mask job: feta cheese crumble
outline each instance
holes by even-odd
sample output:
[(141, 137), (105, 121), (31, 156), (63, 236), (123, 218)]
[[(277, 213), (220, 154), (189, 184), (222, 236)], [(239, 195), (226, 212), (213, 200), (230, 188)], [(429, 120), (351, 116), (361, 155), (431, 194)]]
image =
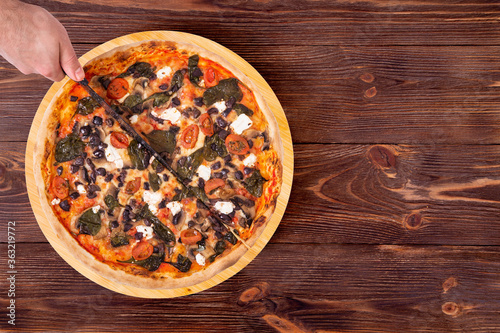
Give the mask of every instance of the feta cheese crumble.
[(160, 114), (155, 113), (157, 112), (151, 111), (154, 116), (164, 120), (170, 121), (173, 124), (177, 124), (179, 121), (181, 117), (181, 112), (174, 107), (165, 110)]
[(197, 170), (198, 176), (206, 181), (207, 181), (210, 179), (211, 175), (211, 169), (208, 167), (204, 165), (200, 165), (198, 169)]
[(156, 76), (157, 74), (158, 79), (162, 79), (171, 75), (173, 70), (172, 69), (171, 67), (167, 66), (165, 66), (157, 71)]
[(86, 194), (87, 193), (85, 189), (84, 185), (80, 184), (77, 187), (77, 189), (78, 193), (82, 194)]
[(101, 209), (100, 205), (95, 205), (97, 206), (92, 207), (92, 210), (94, 214), (97, 214), (100, 210)]
[(251, 127), (253, 123), (253, 122), (247, 115), (242, 113), (238, 117), (230, 126), (236, 134), (240, 135), (241, 134), (247, 129)]
[(229, 214), (233, 211), (235, 207), (233, 203), (229, 201), (217, 201), (219, 202), (215, 203), (214, 208), (218, 211), (223, 214)]
[(243, 161), (243, 164), (247, 167), (253, 167), (255, 164), (257, 160), (257, 156), (252, 153), (246, 157)]
[(134, 115), (130, 117), (129, 120), (131, 124), (136, 124), (138, 120), (138, 115)]
[(182, 208), (182, 204), (180, 202), (176, 201), (171, 201), (166, 205), (169, 210), (171, 211), (172, 215), (176, 215), (180, 212)]
[(196, 258), (196, 262), (201, 266), (204, 266), (206, 262), (206, 260), (204, 256), (200, 253), (197, 253), (195, 257)]
[(54, 198), (51, 202), (52, 205), (57, 205), (62, 201), (58, 198)]
[(110, 141), (110, 135), (109, 135), (105, 138), (104, 142), (108, 145), (105, 149), (105, 156), (107, 161), (110, 162), (115, 163), (116, 168), (122, 168), (124, 164), (124, 162), (121, 156), (119, 150), (112, 146), (112, 145)]
[(136, 231), (139, 232), (141, 232), (143, 236), (143, 239), (151, 239), (153, 236), (153, 229), (152, 227), (139, 225), (139, 226), (136, 227)]
[(143, 194), (143, 199), (148, 205), (149, 210), (155, 215), (158, 213), (158, 204), (163, 200), (161, 192), (144, 191)]
[(213, 104), (213, 108), (214, 107), (219, 110), (219, 113), (222, 112), (227, 108), (226, 105), (225, 101), (223, 100), (224, 101), (220, 101)]

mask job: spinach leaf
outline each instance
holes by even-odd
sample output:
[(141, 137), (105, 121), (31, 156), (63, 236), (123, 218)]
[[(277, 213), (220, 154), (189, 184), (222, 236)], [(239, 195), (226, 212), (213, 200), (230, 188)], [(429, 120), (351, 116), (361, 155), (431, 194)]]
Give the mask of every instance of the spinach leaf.
[(55, 160), (58, 162), (64, 162), (72, 160), (79, 156), (83, 153), (85, 145), (78, 136), (74, 135), (75, 134), (70, 134), (58, 142), (55, 149)]
[(169, 262), (169, 263), (180, 271), (185, 273), (189, 271), (191, 267), (192, 263), (190, 259), (180, 254), (179, 254), (177, 258), (177, 262)]
[(203, 202), (208, 202), (208, 198), (204, 190), (198, 187), (189, 186), (185, 186), (180, 193), (176, 194), (173, 198), (173, 201), (179, 201), (183, 199), (188, 198), (194, 197), (198, 199)]
[(129, 244), (129, 240), (127, 236), (124, 234), (119, 233), (109, 239), (110, 240), (112, 247), (118, 247), (122, 246), (127, 245)]
[(155, 192), (159, 190), (161, 184), (161, 180), (156, 172), (149, 172), (148, 177), (149, 183), (151, 187), (151, 189)]
[(200, 80), (200, 76), (195, 75), (195, 72), (197, 68), (201, 74), (201, 70), (198, 69), (199, 56), (195, 54), (188, 59), (188, 69), (189, 79), (193, 84), (198, 85), (198, 84)]
[(146, 135), (150, 145), (153, 149), (159, 153), (166, 152), (170, 154), (174, 152), (176, 145), (176, 133), (172, 131), (154, 130)]
[(250, 117), (252, 116), (254, 112), (243, 104), (238, 103), (233, 106), (233, 110), (239, 115), (244, 114)]
[(140, 96), (133, 94), (127, 97), (122, 104), (122, 106), (132, 109), (136, 106), (139, 105), (142, 101), (142, 100), (141, 96)]
[(139, 148), (139, 144), (136, 140), (132, 140), (129, 145), (127, 149), (130, 158), (132, 163), (133, 168), (135, 168), (139, 170), (144, 170), (146, 167), (144, 163), (145, 156), (145, 152), (143, 148)]
[(240, 101), (244, 95), (238, 85), (238, 80), (234, 78), (228, 78), (220, 81), (216, 86), (208, 88), (203, 95), (203, 101), (205, 105), (209, 106), (217, 102), (222, 100), (226, 101), (233, 97), (236, 101)]
[(204, 157), (207, 161), (211, 161), (215, 160), (218, 155), (223, 158), (228, 155), (228, 152), (224, 140), (222, 140), (218, 134), (215, 134), (210, 137), (206, 136), (204, 145), (203, 150)]
[(235, 245), (237, 242), (238, 241), (235, 235), (230, 231), (224, 235), (223, 239), (227, 241), (233, 245)]
[(100, 231), (101, 225), (101, 221), (100, 212), (94, 213), (91, 207), (81, 215), (78, 220), (78, 227), (80, 231), (80, 234), (86, 234), (94, 236)]
[(184, 75), (185, 71), (181, 70), (177, 70), (174, 74), (171, 81), (171, 85), (169, 91), (173, 91), (174, 92), (180, 89), (183, 85)]
[(167, 103), (170, 99), (172, 95), (172, 93), (168, 91), (164, 91), (166, 92), (159, 92), (152, 95), (145, 99), (147, 100), (144, 101), (153, 100), (153, 105), (154, 107), (158, 107), (162, 105)]
[(123, 73), (118, 76), (118, 77), (122, 77), (122, 78), (130, 75), (134, 75), (136, 77), (144, 77), (149, 78), (153, 75), (154, 71), (154, 70), (151, 65), (151, 64), (144, 62), (136, 62), (136, 63), (132, 65)]
[(177, 166), (177, 172), (181, 179), (191, 179), (194, 174), (202, 163), (204, 159), (204, 148), (200, 148), (187, 157), (183, 165), (180, 164), (178, 159)]
[(175, 235), (170, 228), (165, 225), (150, 211), (147, 205), (144, 205), (137, 215), (139, 219), (144, 219), (149, 221), (153, 226), (153, 232), (164, 242), (167, 247), (174, 247), (176, 240)]
[(120, 205), (117, 199), (113, 196), (109, 194), (105, 196), (104, 201), (109, 210), (109, 211), (113, 211), (116, 208), (120, 206)]
[(79, 100), (77, 106), (77, 113), (83, 115), (88, 115), (94, 112), (94, 110), (100, 106), (100, 104), (91, 97), (87, 96)]
[(157, 253), (154, 253), (149, 257), (143, 260), (137, 260), (133, 258), (133, 257), (128, 260), (124, 261), (119, 261), (117, 262), (126, 263), (130, 263), (138, 265), (148, 270), (149, 271), (156, 271), (164, 261), (165, 256), (165, 252), (161, 252)]
[(244, 186), (248, 191), (250, 193), (254, 196), (256, 197), (260, 197), (262, 195), (263, 191), (263, 186), (264, 184), (267, 180), (261, 176), (260, 171), (255, 169), (251, 176), (244, 182)]
[(209, 257), (210, 262), (213, 262), (217, 256), (221, 255), (225, 250), (226, 248), (226, 244), (224, 240), (219, 240), (216, 244), (214, 248), (215, 254)]

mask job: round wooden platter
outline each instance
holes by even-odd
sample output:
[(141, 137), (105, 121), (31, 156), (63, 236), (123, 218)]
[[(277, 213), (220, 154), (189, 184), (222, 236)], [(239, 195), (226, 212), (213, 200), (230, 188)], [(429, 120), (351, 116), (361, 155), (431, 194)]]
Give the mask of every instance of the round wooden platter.
[(39, 107), (34, 118), (29, 135), (26, 151), (26, 180), (29, 199), (39, 226), (49, 242), (59, 255), (71, 266), (87, 278), (104, 287), (119, 293), (131, 296), (147, 298), (168, 298), (182, 296), (202, 291), (212, 287), (228, 279), (245, 267), (260, 253), (275, 232), (283, 216), (290, 195), (293, 176), (293, 148), (290, 130), (283, 110), (275, 94), (261, 75), (248, 63), (242, 58), (230, 50), (219, 44), (203, 37), (186, 33), (169, 31), (150, 31), (136, 33), (120, 37), (107, 42), (95, 48), (84, 55), (79, 59), (80, 63), (84, 64), (96, 57), (117, 47), (148, 40), (164, 40), (197, 45), (226, 59), (253, 81), (273, 113), (278, 125), (283, 147), (283, 183), (275, 211), (265, 229), (255, 243), (235, 264), (209, 279), (201, 283), (187, 287), (172, 289), (149, 289), (133, 287), (108, 280), (87, 267), (66, 251), (65, 247), (50, 225), (42, 208), (38, 189), (35, 182), (34, 171), (34, 150), (38, 132), (45, 112), (61, 87), (70, 79), (66, 77), (63, 81), (53, 84), (46, 94)]

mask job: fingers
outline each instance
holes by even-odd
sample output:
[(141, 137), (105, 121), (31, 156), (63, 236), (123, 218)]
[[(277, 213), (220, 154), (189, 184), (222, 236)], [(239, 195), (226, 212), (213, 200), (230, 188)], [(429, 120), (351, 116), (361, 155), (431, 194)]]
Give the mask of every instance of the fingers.
[(74, 50), (67, 34), (64, 29), (64, 35), (61, 39), (60, 44), (60, 64), (63, 70), (72, 80), (76, 81), (80, 81), (84, 79), (84, 73), (82, 68), (78, 60)]

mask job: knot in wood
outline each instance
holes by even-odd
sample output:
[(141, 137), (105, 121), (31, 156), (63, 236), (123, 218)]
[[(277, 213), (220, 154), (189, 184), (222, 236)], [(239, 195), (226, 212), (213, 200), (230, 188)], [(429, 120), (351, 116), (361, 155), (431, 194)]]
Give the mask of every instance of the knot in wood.
[(269, 296), (270, 294), (270, 286), (268, 283), (264, 282), (257, 285), (246, 290), (242, 292), (238, 300), (237, 304), (241, 306), (243, 306), (253, 302), (259, 301)]
[(5, 166), (1, 161), (0, 163), (0, 180), (3, 180), (4, 179), (7, 172), (7, 170)]
[(372, 87), (368, 89), (364, 92), (364, 96), (367, 98), (372, 98), (376, 96), (377, 92), (377, 90), (375, 86), (373, 87)]
[(362, 74), (361, 74), (359, 78), (364, 82), (369, 83), (373, 82), (374, 81), (374, 77), (373, 74), (366, 72)]
[(444, 281), (442, 286), (443, 288), (443, 292), (445, 293), (452, 288), (457, 286), (458, 284), (458, 282), (456, 278), (454, 277), (450, 277), (445, 281)]
[(458, 305), (454, 302), (447, 302), (442, 305), (442, 312), (447, 315), (454, 316), (455, 316), (459, 313), (460, 309)]
[(386, 147), (382, 146), (372, 146), (368, 152), (368, 156), (372, 163), (384, 169), (394, 168), (396, 164), (396, 157), (393, 151)]
[(406, 217), (404, 221), (404, 226), (408, 229), (410, 230), (414, 230), (420, 228), (422, 225), (422, 217), (420, 213), (416, 212), (417, 213), (412, 213), (407, 216)]

